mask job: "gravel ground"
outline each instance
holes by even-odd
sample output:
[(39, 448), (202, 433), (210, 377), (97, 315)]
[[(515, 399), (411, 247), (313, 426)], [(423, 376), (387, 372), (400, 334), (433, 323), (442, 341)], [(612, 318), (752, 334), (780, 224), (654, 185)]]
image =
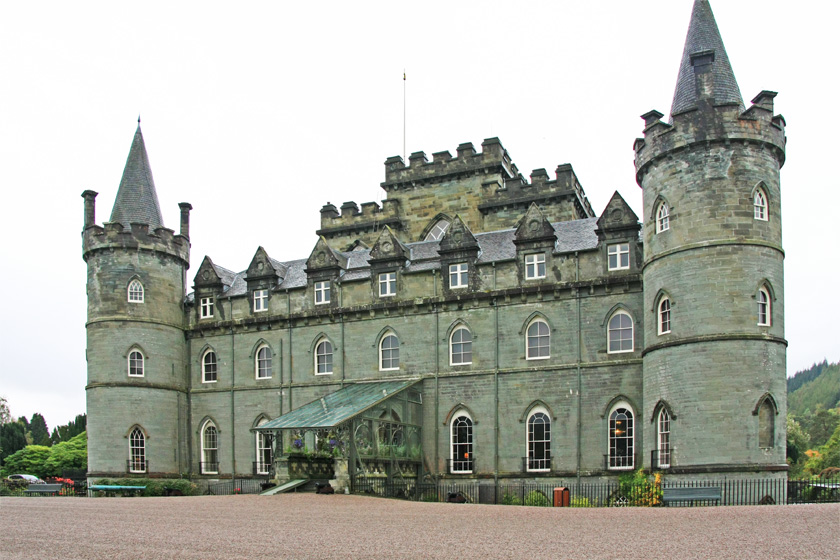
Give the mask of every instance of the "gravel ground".
[(680, 559), (735, 558), (742, 559), (837, 558), (840, 553), (840, 504), (785, 506), (673, 508), (611, 508), (581, 509), (421, 503), (346, 495), (287, 494), (276, 496), (221, 496), (149, 498), (0, 498), (0, 559), (115, 559), (140, 557), (153, 559), (266, 558), (474, 558), (665, 558)]

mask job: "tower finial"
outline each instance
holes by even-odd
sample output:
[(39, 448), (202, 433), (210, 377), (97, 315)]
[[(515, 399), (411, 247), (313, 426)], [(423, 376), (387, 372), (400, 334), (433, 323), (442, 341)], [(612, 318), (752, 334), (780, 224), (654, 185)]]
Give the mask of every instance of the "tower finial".
[(138, 120), (137, 118), (138, 125), (139, 127), (141, 120), (140, 114), (138, 114), (138, 115)]

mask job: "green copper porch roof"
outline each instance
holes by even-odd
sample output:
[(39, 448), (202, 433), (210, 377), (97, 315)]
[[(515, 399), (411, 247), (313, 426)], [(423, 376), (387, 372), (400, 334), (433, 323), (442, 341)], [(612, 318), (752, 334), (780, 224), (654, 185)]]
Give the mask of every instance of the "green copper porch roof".
[(268, 431), (280, 429), (314, 429), (335, 427), (415, 384), (419, 380), (389, 381), (351, 384), (307, 404), (295, 410), (285, 414), (256, 428), (259, 431)]

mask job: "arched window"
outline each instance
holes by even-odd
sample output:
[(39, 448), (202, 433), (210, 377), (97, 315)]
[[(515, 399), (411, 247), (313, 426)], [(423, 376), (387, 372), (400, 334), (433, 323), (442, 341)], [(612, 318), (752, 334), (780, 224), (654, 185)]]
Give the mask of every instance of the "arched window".
[(131, 432), (129, 438), (129, 473), (143, 473), (147, 472), (147, 468), (145, 442), (145, 436), (143, 432), (139, 427), (135, 427)]
[(527, 442), (528, 448), (527, 467), (527, 471), (532, 472), (542, 472), (551, 470), (551, 421), (549, 416), (545, 410), (541, 408), (536, 408), (531, 414), (528, 419), (527, 426)]
[(209, 350), (205, 352), (202, 358), (202, 383), (213, 383), (217, 382), (218, 374), (216, 352)]
[(775, 418), (776, 412), (775, 407), (771, 398), (765, 398), (759, 407), (758, 412), (759, 430), (758, 439), (760, 448), (771, 448), (775, 446)]
[(383, 337), (380, 342), (380, 370), (398, 370), (400, 367), (399, 344), (399, 340), (395, 334), (391, 333)]
[(214, 423), (210, 420), (205, 422), (201, 434), (201, 446), (202, 450), (201, 469), (201, 474), (218, 474), (219, 470), (218, 441), (218, 431)]
[(656, 233), (660, 233), (669, 230), (670, 226), (669, 210), (667, 205), (665, 202), (661, 202), (657, 210), (656, 219)]
[(657, 442), (658, 462), (658, 469), (670, 468), (671, 458), (670, 431), (671, 417), (666, 408), (663, 406), (659, 413), (657, 423), (657, 429), (658, 437)]
[(333, 346), (329, 340), (323, 339), (316, 345), (315, 360), (315, 371), (317, 375), (333, 374)]
[(128, 376), (133, 377), (144, 377), (144, 357), (141, 351), (135, 349), (130, 352), (128, 358)]
[[(255, 439), (255, 453), (256, 459), (254, 467), (254, 474), (263, 475), (269, 474), (272, 462), (271, 436), (263, 432), (257, 431)], [(258, 422), (257, 427), (261, 426), (269, 421), (265, 418), (263, 418)]]
[(610, 413), (609, 422), (609, 469), (634, 469), (634, 416), (632, 410), (628, 404), (622, 402), (617, 404)]
[(757, 298), (758, 310), (758, 325), (763, 326), (771, 326), (771, 305), (770, 294), (766, 287), (761, 287), (758, 292)]
[(543, 319), (535, 319), (528, 327), (526, 333), (526, 359), (546, 359), (550, 357), (550, 330), (548, 325)]
[(128, 302), (135, 303), (144, 303), (144, 289), (142, 284), (139, 280), (135, 279), (129, 283), (128, 288)]
[(633, 333), (633, 321), (629, 314), (623, 311), (617, 311), (610, 319), (608, 325), (608, 353), (632, 352), (634, 348)]
[(267, 345), (263, 345), (257, 350), (255, 363), (256, 371), (256, 379), (268, 379), (272, 377), (272, 355), (271, 350)]
[(453, 419), (451, 423), (451, 452), (450, 473), (471, 473), (473, 470), (473, 420), (466, 411), (461, 411)]
[(658, 308), (658, 335), (666, 334), (671, 332), (671, 307), (670, 298), (664, 295), (660, 300)]
[(453, 332), (450, 338), (450, 354), (451, 358), (450, 365), (464, 365), (472, 363), (472, 336), (470, 331), (465, 327), (458, 327)]
[(762, 221), (768, 221), (768, 214), (767, 197), (765, 191), (760, 187), (755, 190), (753, 197), (754, 211), (754, 219)]
[(450, 226), (450, 222), (446, 220), (442, 219), (437, 221), (427, 234), (424, 241), (436, 241), (441, 239), (444, 235)]

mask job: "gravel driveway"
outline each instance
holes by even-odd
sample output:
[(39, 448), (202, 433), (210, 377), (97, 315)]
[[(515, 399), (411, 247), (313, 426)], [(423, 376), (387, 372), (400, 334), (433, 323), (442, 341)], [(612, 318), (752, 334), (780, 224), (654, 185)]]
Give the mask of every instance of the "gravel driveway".
[(840, 504), (783, 506), (670, 508), (611, 508), (581, 509), (423, 503), (344, 495), (287, 494), (276, 496), (219, 496), (152, 498), (0, 498), (0, 559), (98, 559), (145, 558), (149, 559), (272, 558), (466, 558), (481, 560), (488, 558), (660, 558), (679, 559), (736, 558), (740, 559), (837, 558), (840, 553)]

